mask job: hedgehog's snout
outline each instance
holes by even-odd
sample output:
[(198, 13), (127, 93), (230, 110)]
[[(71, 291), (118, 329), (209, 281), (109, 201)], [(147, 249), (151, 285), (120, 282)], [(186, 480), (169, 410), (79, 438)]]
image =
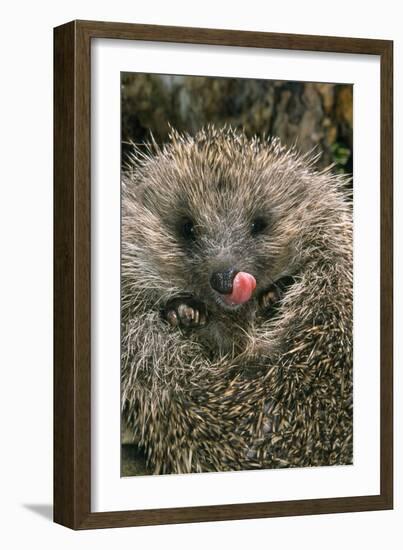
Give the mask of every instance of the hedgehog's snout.
[(252, 274), (245, 272), (239, 271), (234, 268), (230, 268), (224, 271), (218, 271), (213, 273), (210, 279), (210, 286), (222, 296), (222, 299), (226, 306), (231, 307), (238, 306), (249, 301), (256, 287), (256, 279)]
[(221, 294), (231, 294), (233, 287), (233, 281), (238, 271), (232, 267), (223, 271), (217, 271), (212, 274), (210, 278), (210, 284), (213, 289)]

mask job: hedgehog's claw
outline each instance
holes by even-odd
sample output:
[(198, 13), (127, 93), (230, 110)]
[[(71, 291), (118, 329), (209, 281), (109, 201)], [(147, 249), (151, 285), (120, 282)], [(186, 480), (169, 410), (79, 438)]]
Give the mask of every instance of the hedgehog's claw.
[(277, 302), (281, 300), (282, 296), (282, 293), (279, 288), (273, 285), (260, 296), (260, 307), (265, 310), (271, 309)]
[(289, 288), (294, 282), (294, 278), (290, 276), (285, 276), (274, 283), (264, 291), (261, 294), (259, 298), (259, 304), (265, 315), (272, 313), (279, 304), (282, 299)]
[(170, 325), (175, 327), (176, 326), (179, 324), (179, 320), (177, 314), (175, 310), (169, 310), (166, 314), (166, 318)]
[(198, 303), (192, 299), (175, 299), (168, 303), (165, 312), (165, 317), (169, 324), (174, 327), (180, 326), (187, 328), (193, 328), (205, 325), (207, 320), (206, 311), (204, 305)]

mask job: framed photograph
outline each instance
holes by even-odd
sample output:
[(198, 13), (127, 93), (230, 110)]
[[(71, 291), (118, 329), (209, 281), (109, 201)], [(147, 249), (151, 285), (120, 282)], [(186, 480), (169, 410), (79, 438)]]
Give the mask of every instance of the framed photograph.
[(81, 21), (74, 21), (54, 29), (54, 521), (74, 529), (82, 529), (391, 509), (393, 505), (392, 270), (392, 93), (393, 45), (391, 41)]

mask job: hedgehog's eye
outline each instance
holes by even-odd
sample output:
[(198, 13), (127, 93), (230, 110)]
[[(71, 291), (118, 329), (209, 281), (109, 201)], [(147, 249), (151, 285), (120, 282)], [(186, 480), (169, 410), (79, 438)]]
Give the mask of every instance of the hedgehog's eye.
[(257, 217), (252, 221), (251, 228), (251, 233), (254, 237), (255, 236), (263, 232), (266, 228), (268, 224), (266, 220), (262, 217)]
[(188, 219), (187, 219), (182, 222), (181, 227), (181, 232), (184, 238), (189, 241), (194, 241), (196, 237), (195, 232), (194, 224), (192, 220)]

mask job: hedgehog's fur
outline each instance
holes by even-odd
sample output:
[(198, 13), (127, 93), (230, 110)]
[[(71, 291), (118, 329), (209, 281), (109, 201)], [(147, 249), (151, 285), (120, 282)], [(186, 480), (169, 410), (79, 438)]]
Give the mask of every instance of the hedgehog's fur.
[[(217, 130), (210, 126), (193, 137), (172, 132), (170, 142), (161, 148), (152, 143), (145, 151), (135, 147), (122, 181), (122, 413), (140, 447), (145, 451), (150, 471), (158, 474), (341, 464), (352, 462), (352, 216), (347, 177), (314, 170), (314, 155), (300, 155), (297, 150), (284, 148), (277, 140), (248, 139), (240, 132), (228, 128)], [(229, 263), (256, 276), (257, 288), (252, 300), (232, 311), (219, 304), (209, 284), (209, 275), (219, 262)], [(188, 330), (170, 326), (164, 317), (164, 309), (173, 297), (193, 297), (207, 306), (207, 325)], [(272, 284), (286, 276), (294, 279), (273, 311), (261, 310), (258, 297)], [(183, 219), (193, 219), (197, 232), (197, 240), (188, 245), (178, 230)], [(268, 226), (257, 236), (250, 235), (250, 223), (257, 216), (265, 217)]]

